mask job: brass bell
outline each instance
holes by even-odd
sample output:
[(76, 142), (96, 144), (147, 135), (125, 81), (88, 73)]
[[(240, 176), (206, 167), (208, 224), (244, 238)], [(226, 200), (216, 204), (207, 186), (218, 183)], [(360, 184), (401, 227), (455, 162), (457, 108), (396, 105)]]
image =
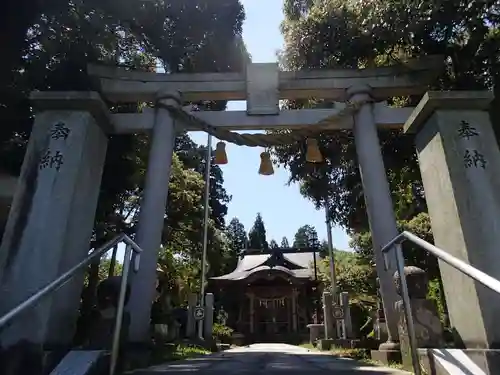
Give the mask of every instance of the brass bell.
[(212, 162), (216, 165), (224, 165), (228, 163), (227, 155), (225, 149), (226, 145), (225, 143), (220, 141), (216, 144), (216, 148), (214, 156), (214, 162)]
[(306, 161), (310, 163), (320, 163), (324, 160), (321, 153), (319, 149), (317, 140), (313, 138), (312, 138), (307, 139)]
[(260, 155), (261, 160), (260, 164), (259, 171), (258, 173), (262, 175), (273, 175), (274, 171), (272, 163), (270, 158), (270, 154), (267, 152), (262, 152)]

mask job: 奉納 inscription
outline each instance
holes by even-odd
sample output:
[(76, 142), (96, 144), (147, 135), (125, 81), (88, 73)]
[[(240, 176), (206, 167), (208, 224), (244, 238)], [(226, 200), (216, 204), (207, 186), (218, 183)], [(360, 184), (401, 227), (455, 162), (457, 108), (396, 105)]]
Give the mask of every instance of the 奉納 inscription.
[[(485, 157), (481, 152), (476, 149), (471, 148), (467, 148), (463, 154), (463, 159), (464, 167), (468, 169), (473, 167), (485, 169), (487, 165), (487, 161)], [(476, 128), (477, 127), (472, 126), (468, 121), (462, 120), (457, 131), (458, 137), (464, 139), (468, 141), (474, 137), (478, 137), (480, 134)]]
[(70, 133), (70, 129), (68, 127), (67, 128), (63, 122), (59, 122), (55, 124), (54, 124), (50, 130), (50, 135), (52, 139), (57, 140), (62, 139), (66, 140), (68, 137)]
[(49, 149), (47, 149), (42, 155), (40, 159), (39, 166), (40, 170), (48, 168), (52, 169), (56, 169), (58, 171), (63, 164), (64, 162), (64, 158), (63, 154), (59, 151), (57, 151), (54, 153)]
[(468, 140), (473, 137), (479, 136), (479, 132), (477, 131), (475, 127), (471, 126), (469, 122), (462, 120), (460, 124), (460, 126), (458, 130), (458, 134), (460, 138), (464, 138)]
[(487, 165), (487, 161), (484, 156), (483, 154), (476, 150), (471, 150), (467, 149), (464, 154), (463, 158), (465, 167), (467, 168), (471, 168), (472, 167), (485, 169)]
[[(64, 163), (64, 155), (60, 150), (52, 151), (49, 146), (43, 153), (40, 158), (39, 163), (39, 169), (41, 170), (49, 168), (50, 169), (56, 169), (58, 172), (60, 168)], [(70, 134), (71, 130), (62, 122), (57, 122), (51, 127), (49, 131), (49, 135), (52, 140), (66, 140)]]

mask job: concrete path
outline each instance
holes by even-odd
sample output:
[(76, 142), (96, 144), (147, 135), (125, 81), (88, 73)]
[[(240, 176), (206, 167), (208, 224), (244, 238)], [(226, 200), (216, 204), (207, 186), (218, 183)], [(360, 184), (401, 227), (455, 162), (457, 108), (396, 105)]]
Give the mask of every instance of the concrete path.
[(137, 370), (128, 374), (133, 375), (216, 375), (235, 375), (239, 374), (258, 375), (300, 375), (314, 374), (320, 375), (411, 375), (408, 372), (387, 368), (366, 365), (353, 360), (341, 358), (295, 346), (284, 344), (255, 344), (250, 346), (231, 349), (223, 352), (186, 360), (179, 361), (153, 367), (143, 370)]

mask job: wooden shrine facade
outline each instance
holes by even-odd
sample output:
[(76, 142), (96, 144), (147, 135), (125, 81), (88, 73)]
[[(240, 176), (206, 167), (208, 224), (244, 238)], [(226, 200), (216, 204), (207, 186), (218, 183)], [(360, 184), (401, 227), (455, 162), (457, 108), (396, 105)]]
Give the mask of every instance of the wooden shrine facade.
[(317, 303), (320, 293), (320, 286), (317, 280), (317, 262), (319, 258), (318, 249), (291, 249), (272, 249), (264, 253), (259, 250), (247, 249), (243, 251), (236, 268), (233, 272), (219, 277), (212, 278), (220, 294), (220, 300), (228, 314), (227, 325), (234, 329), (237, 333), (244, 335), (247, 341), (271, 342), (276, 341), (286, 341), (308, 333), (307, 325), (313, 322), (317, 309)]

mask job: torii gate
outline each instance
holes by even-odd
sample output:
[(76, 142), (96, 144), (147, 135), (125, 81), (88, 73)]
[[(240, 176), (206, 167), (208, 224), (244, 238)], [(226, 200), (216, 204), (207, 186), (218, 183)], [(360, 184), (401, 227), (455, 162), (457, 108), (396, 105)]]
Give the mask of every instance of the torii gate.
[[(389, 341), (398, 342), (397, 317), (393, 306), (398, 297), (392, 279), (395, 268), (394, 261), (390, 261), (388, 270), (384, 269), (381, 248), (398, 234), (376, 128), (410, 128), (413, 120), (423, 122), (442, 104), (448, 106), (471, 106), (472, 102), (461, 97), (428, 100), (419, 108), (389, 108), (383, 101), (390, 97), (423, 94), (428, 83), (442, 64), (442, 58), (430, 58), (423, 61), (412, 61), (399, 67), (356, 70), (328, 70), (293, 72), (280, 72), (276, 64), (250, 64), (244, 73), (173, 74), (169, 75), (93, 66), (88, 70), (99, 82), (99, 92), (37, 92), (32, 94), (33, 102), (38, 111), (0, 251), (2, 313), (87, 256), (107, 144), (107, 134), (152, 132), (151, 147), (136, 242), (143, 248), (140, 271), (133, 279), (131, 297), (128, 307), (131, 314), (130, 341), (143, 343), (148, 337), (151, 304), (155, 293), (156, 265), (166, 205), (171, 161), (176, 131), (205, 129), (211, 131), (265, 129), (314, 129), (319, 122), (322, 129), (352, 129), (354, 134), (389, 334)], [(67, 343), (71, 339), (78, 308), (80, 285), (77, 281), (64, 287), (52, 303), (34, 311), (1, 336), (2, 344), (11, 344), (25, 338), (39, 342)], [(247, 100), (247, 112), (187, 112), (175, 98), (179, 94), (183, 101), (208, 100)], [(349, 103), (333, 109), (279, 111), (279, 99), (320, 98)], [(110, 114), (102, 99), (113, 102), (155, 102), (155, 108), (138, 114)], [(431, 190), (433, 178), (421, 164), (425, 188)], [(441, 224), (433, 233), (445, 243), (446, 232)], [(434, 229), (439, 203), (433, 203), (435, 207), (429, 207)], [(489, 97), (483, 97), (473, 102), (482, 110)], [(486, 306), (481, 302), (480, 311)]]
[[(290, 72), (279, 72), (277, 63), (248, 65), (245, 73), (176, 74), (170, 75), (145, 72), (133, 72), (122, 69), (93, 66), (89, 69), (90, 74), (99, 79), (101, 93), (108, 100), (117, 102), (130, 101), (155, 101), (161, 98), (158, 93), (171, 93), (180, 92), (184, 101), (209, 100), (247, 100), (247, 110), (231, 112), (196, 112), (190, 114), (195, 118), (223, 130), (254, 130), (284, 128), (294, 130), (315, 127), (319, 122), (329, 130), (353, 128), (355, 134), (356, 144), (375, 249), (379, 249), (398, 233), (377, 134), (376, 126), (388, 128), (401, 128), (411, 113), (413, 108), (390, 108), (384, 103), (362, 105), (366, 102), (385, 100), (389, 97), (422, 94), (425, 90), (425, 85), (442, 64), (442, 58), (431, 58), (426, 61), (413, 61), (402, 67), (353, 70)], [(133, 285), (129, 308), (137, 317), (130, 330), (131, 340), (139, 339), (146, 334), (144, 322), (149, 315), (149, 306), (152, 298), (149, 292), (155, 276), (151, 271), (157, 260), (155, 252), (160, 243), (161, 224), (164, 212), (163, 205), (157, 204), (164, 201), (169, 173), (168, 167), (176, 126), (186, 130), (200, 130), (201, 126), (194, 121), (170, 125), (172, 120), (169, 112), (164, 109), (155, 108), (140, 114), (127, 114), (113, 115), (112, 125), (117, 133), (133, 133), (153, 129), (150, 163), (148, 169), (137, 238), (138, 244), (151, 256), (141, 255), (141, 269)], [(398, 341), (397, 322), (393, 306), (398, 298), (391, 278), (396, 268), (393, 261), (389, 270), (384, 270), (381, 252), (375, 251), (377, 268), (380, 278), (390, 341)], [(328, 99), (344, 102), (348, 100), (353, 104), (360, 103), (357, 113), (345, 113), (345, 105), (332, 109), (292, 110), (279, 111), (279, 99), (298, 99), (311, 97)], [(170, 108), (176, 105), (170, 98)]]

